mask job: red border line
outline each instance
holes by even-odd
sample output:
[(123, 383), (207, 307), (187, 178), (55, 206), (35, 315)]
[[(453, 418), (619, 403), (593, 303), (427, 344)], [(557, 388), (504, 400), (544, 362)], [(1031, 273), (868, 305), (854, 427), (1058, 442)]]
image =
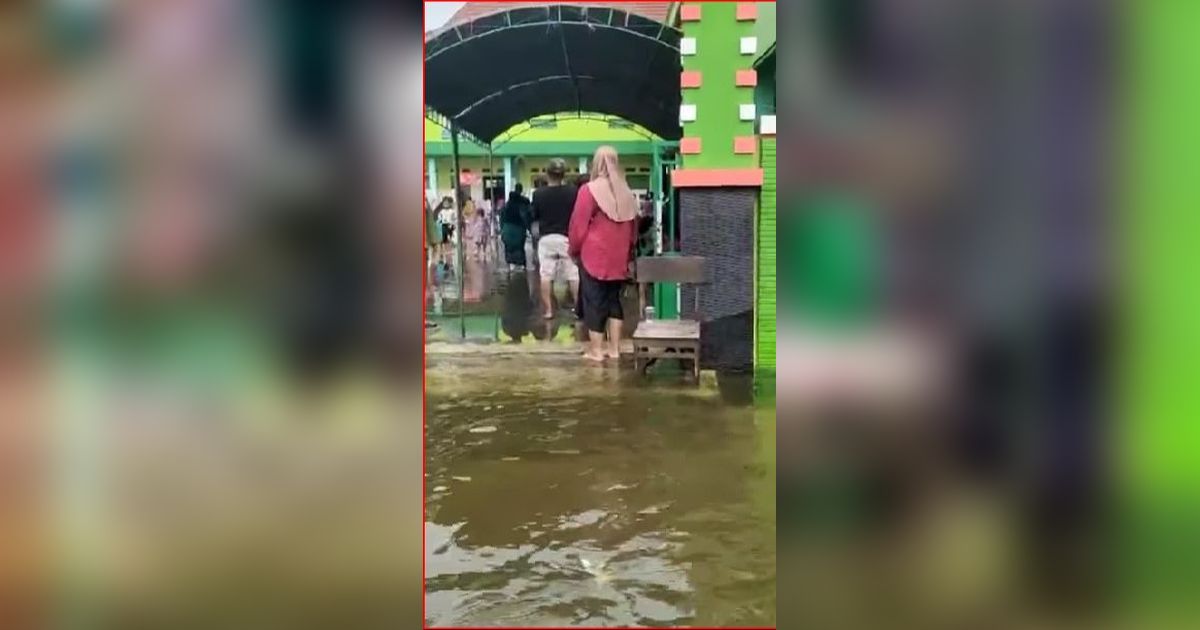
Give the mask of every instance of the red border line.
[(421, 169), (422, 179), (419, 188), (421, 199), (422, 228), (421, 233), (422, 251), (421, 279), (422, 293), (421, 299), (422, 311), (421, 315), (422, 337), (421, 360), (421, 472), (421, 521), (420, 525), (421, 539), (421, 625), (424, 630), (428, 618), (426, 590), (425, 586), (427, 553), (426, 544), (427, 499), (426, 494), (426, 381), (428, 330), (426, 323), (428, 310), (427, 297), (428, 289), (429, 263), (426, 259), (430, 254), (426, 243), (428, 226), (424, 224), (427, 220), (426, 203), (426, 188), (428, 161), (425, 153), (426, 139), (425, 108), (426, 104), (426, 76), (425, 71), (426, 45), (426, 2), (423, 1), (421, 31), (422, 44), (421, 83), (422, 108), (421, 115), (422, 159)]
[[(424, 327), (427, 310), (427, 290), (428, 271), (425, 259), (427, 252), (425, 245), (426, 215), (424, 209), (427, 178), (424, 172), (428, 165), (425, 149), (425, 105), (426, 81), (424, 59), (426, 53), (425, 28), (425, 4), (448, 2), (454, 0), (425, 0), (422, 4), (422, 76), (422, 181), (420, 186), (422, 226), (421, 241), (422, 263), (422, 335), (421, 420), (422, 500), (421, 511), (422, 561), (421, 588), (422, 630), (574, 630), (569, 627), (540, 626), (536, 627), (518, 626), (505, 627), (441, 626), (429, 626), (426, 622), (428, 617), (425, 581), (426, 571), (426, 484), (425, 480), (426, 468), (425, 446), (426, 430), (426, 374), (427, 357), (425, 345), (428, 339), (428, 330)], [(714, 171), (690, 170), (675, 170), (676, 179), (682, 174), (685, 179), (690, 176), (697, 176), (702, 180), (708, 180), (712, 173), (737, 174), (738, 182), (753, 181), (757, 183), (710, 184), (700, 183), (692, 186), (719, 185), (739, 185), (760, 186), (762, 182), (762, 169), (721, 169)], [(776, 626), (685, 626), (690, 630), (776, 630)], [(737, 2), (745, 0), (688, 0), (692, 2)], [(612, 627), (607, 630), (645, 630), (637, 627)], [(519, 3), (523, 0), (498, 0), (505, 3)], [(753, 176), (752, 171), (757, 171), (757, 179)], [(676, 182), (675, 187), (683, 187)]]

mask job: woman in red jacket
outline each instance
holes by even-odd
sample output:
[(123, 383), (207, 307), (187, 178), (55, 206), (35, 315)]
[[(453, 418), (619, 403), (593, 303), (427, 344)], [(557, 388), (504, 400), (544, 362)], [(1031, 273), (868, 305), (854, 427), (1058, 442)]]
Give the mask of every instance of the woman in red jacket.
[[(602, 146), (594, 153), (590, 183), (579, 189), (569, 226), (569, 255), (579, 261), (581, 302), (584, 322), (589, 332), (589, 344), (583, 356), (595, 362), (619, 358), (619, 343), (623, 317), (620, 293), (626, 279), (637, 236), (638, 201), (626, 183), (616, 150), (610, 146)], [(605, 349), (605, 333), (608, 343)]]

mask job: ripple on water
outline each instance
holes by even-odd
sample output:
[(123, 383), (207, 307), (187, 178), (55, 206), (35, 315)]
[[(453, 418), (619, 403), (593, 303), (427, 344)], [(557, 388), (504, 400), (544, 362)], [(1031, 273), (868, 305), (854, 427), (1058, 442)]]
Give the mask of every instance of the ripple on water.
[[(641, 385), (583, 371), (573, 359), (515, 356), (503, 362), (481, 357), (462, 362), (441, 356), (429, 371), (426, 457), (430, 481), (444, 491), (427, 494), (427, 550), (440, 552), (427, 557), (427, 608), (431, 625), (570, 626), (768, 625), (774, 624), (774, 461), (763, 461), (765, 436), (758, 433), (752, 410), (727, 407), (703, 389)], [(478, 427), (496, 427), (489, 435), (471, 431)]]

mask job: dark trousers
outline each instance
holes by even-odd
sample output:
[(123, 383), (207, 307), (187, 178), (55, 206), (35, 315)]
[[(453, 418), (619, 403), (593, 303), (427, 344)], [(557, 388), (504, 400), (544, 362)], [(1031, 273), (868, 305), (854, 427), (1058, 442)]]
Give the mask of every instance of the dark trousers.
[(579, 268), (580, 280), (579, 299), (582, 318), (589, 331), (604, 332), (607, 319), (624, 319), (621, 301), (621, 291), (624, 285), (624, 280), (602, 280), (592, 277), (581, 264)]

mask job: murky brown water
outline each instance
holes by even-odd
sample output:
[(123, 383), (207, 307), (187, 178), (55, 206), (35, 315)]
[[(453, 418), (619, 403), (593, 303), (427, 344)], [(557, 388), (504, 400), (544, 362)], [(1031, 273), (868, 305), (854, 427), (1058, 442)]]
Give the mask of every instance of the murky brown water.
[(426, 556), (427, 622), (432, 625), (581, 626), (773, 625), (775, 621), (775, 410), (728, 404), (716, 387), (699, 388), (669, 379), (652, 383), (636, 378), (629, 367), (589, 368), (573, 356), (513, 354), (431, 356), (427, 373), (426, 482)]

